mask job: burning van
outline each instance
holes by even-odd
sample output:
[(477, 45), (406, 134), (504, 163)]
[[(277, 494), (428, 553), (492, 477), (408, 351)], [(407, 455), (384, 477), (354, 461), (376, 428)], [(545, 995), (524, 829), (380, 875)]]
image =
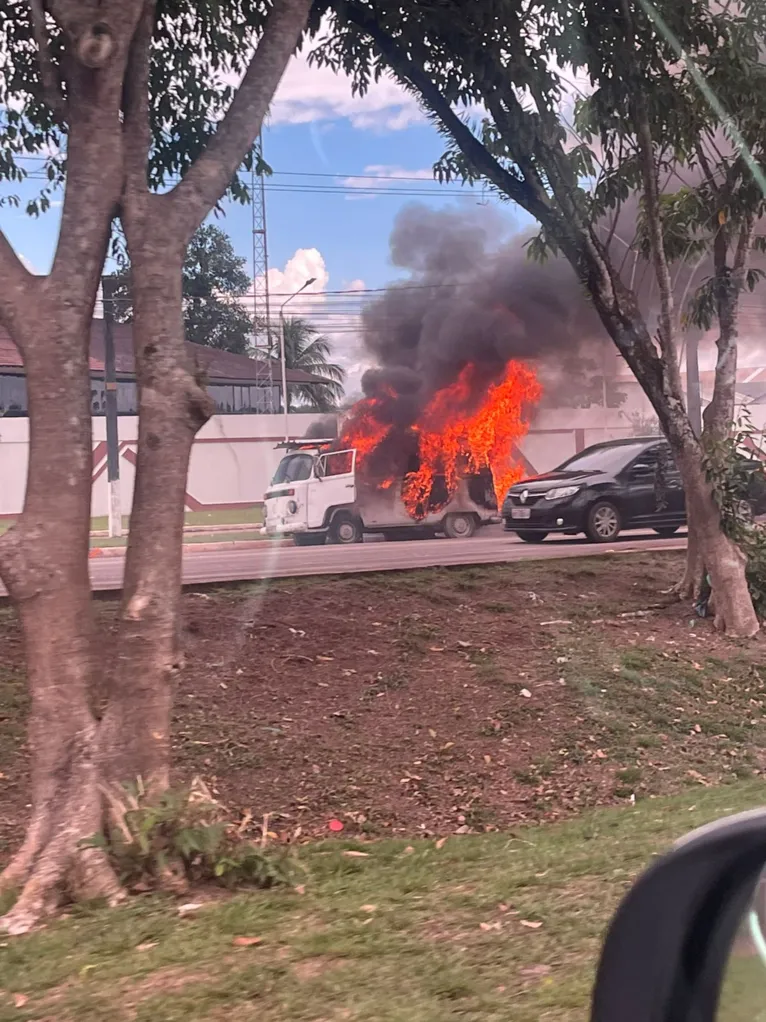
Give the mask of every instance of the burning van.
[(359, 450), (352, 447), (337, 450), (338, 440), (301, 440), (277, 445), (286, 451), (265, 494), (265, 532), (271, 536), (292, 536), (297, 545), (319, 545), (328, 541), (340, 544), (361, 542), (365, 533), (377, 533), (393, 539), (416, 533), (424, 536), (442, 534), (450, 538), (470, 538), (480, 526), (499, 520), (491, 474), (475, 473), (459, 479), (448, 488), (440, 478), (434, 479), (427, 497), (414, 507), (409, 497), (417, 472), (390, 479), (371, 479), (360, 471)]

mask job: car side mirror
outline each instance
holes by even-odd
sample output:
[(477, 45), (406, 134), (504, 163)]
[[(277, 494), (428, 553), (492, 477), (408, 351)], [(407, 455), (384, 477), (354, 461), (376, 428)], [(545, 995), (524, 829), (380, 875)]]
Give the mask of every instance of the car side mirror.
[(655, 467), (645, 464), (634, 465), (631, 471), (631, 476), (635, 478), (645, 478), (654, 475)]
[[(693, 831), (645, 872), (626, 895), (613, 918), (604, 941), (592, 1001), (591, 1022), (716, 1022), (724, 976), (737, 955), (749, 955), (764, 964), (763, 911), (758, 906), (757, 894), (766, 859), (766, 810), (760, 809), (731, 816)], [(751, 941), (747, 948), (740, 948), (747, 938), (745, 923), (750, 927)]]

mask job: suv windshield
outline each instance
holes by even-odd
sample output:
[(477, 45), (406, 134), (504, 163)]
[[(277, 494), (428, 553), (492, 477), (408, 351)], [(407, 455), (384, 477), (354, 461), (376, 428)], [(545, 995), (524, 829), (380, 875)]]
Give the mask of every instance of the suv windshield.
[(559, 465), (557, 470), (584, 471), (598, 471), (614, 474), (618, 472), (623, 468), (635, 457), (647, 448), (645, 443), (629, 443), (586, 450)]
[(314, 458), (309, 454), (295, 454), (284, 457), (278, 466), (272, 481), (272, 485), (305, 480), (310, 477)]

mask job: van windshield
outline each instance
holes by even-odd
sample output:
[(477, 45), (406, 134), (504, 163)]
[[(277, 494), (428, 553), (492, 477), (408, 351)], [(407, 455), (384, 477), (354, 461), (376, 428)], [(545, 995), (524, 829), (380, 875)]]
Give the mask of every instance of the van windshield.
[(272, 480), (272, 485), (305, 480), (310, 478), (314, 459), (310, 454), (301, 453), (285, 456), (279, 464)]

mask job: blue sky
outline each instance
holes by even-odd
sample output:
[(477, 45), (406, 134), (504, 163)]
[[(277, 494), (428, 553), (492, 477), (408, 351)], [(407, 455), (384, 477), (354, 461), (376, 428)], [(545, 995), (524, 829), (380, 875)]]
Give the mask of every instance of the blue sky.
[[(459, 204), (473, 208), (488, 200), (480, 188), (460, 190), (456, 184), (442, 187), (432, 179), (431, 168), (444, 149), (444, 142), (420, 110), (415, 99), (389, 79), (373, 84), (365, 97), (353, 97), (348, 80), (327, 69), (314, 69), (300, 56), (293, 59), (276, 94), (264, 136), (265, 157), (275, 173), (267, 183), (267, 215), (271, 291), (293, 292), (309, 276), (316, 276), (315, 297), (295, 300), (294, 311), (314, 315), (318, 324), (334, 339), (338, 357), (351, 373), (350, 390), (354, 390), (365, 362), (358, 336), (358, 299), (334, 296), (322, 298), (320, 293), (348, 288), (377, 288), (402, 275), (389, 261), (388, 239), (396, 213), (409, 201), (445, 207)], [(36, 272), (47, 271), (55, 245), (59, 207), (35, 221), (19, 210), (5, 207), (0, 208), (0, 225), (16, 249)], [(228, 232), (238, 253), (247, 259), (248, 271), (252, 272), (251, 209), (230, 203), (217, 223)], [(31, 181), (18, 191), (23, 199), (33, 194), (40, 183)], [(520, 219), (509, 207), (500, 207), (503, 216), (518, 226)], [(360, 194), (360, 188), (377, 190), (375, 195)]]

